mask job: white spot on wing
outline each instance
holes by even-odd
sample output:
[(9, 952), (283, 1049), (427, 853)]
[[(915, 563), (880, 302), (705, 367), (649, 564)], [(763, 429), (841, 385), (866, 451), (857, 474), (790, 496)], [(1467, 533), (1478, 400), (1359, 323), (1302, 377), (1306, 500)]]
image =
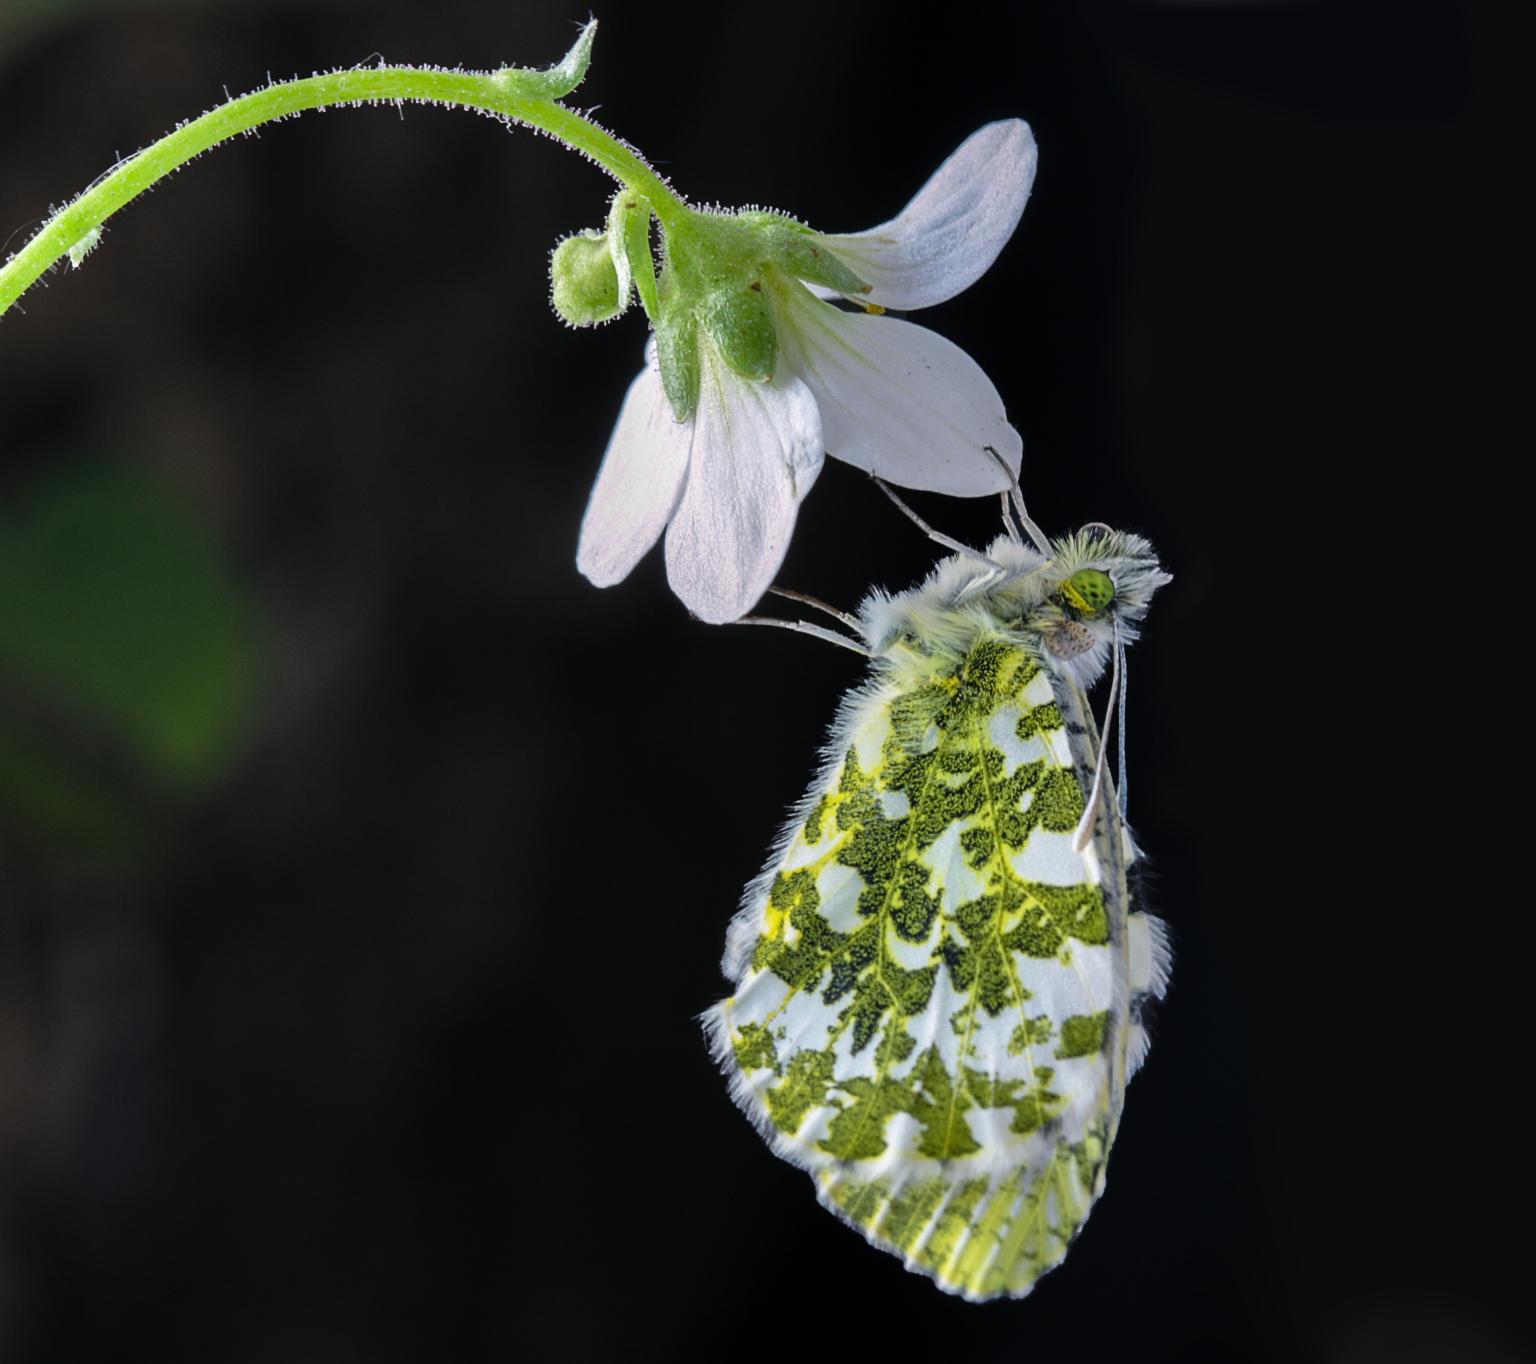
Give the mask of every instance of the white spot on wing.
[(1098, 885), (1100, 880), (1097, 860), (1074, 850), (1072, 832), (1058, 833), (1036, 828), (1030, 835), (1023, 849), (1012, 857), (1014, 871), (1023, 879), (1049, 885), (1067, 887), (1087, 884)]

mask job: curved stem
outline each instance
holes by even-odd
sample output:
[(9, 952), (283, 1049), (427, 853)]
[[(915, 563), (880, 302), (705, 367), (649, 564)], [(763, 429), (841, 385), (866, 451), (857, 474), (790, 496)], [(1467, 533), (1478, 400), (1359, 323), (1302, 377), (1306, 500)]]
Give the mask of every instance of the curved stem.
[(171, 172), (213, 146), (270, 121), (311, 109), (375, 102), (415, 101), (478, 109), (544, 131), (586, 155), (625, 186), (643, 195), (665, 227), (673, 226), (689, 212), (683, 202), (632, 148), (581, 114), (554, 101), (515, 95), (509, 73), (449, 71), (403, 67), (381, 67), (339, 72), (275, 84), (216, 107), (120, 163), (80, 197), (51, 217), (41, 230), (0, 269), (0, 315), (5, 312), (42, 273), (71, 251), (89, 245), (93, 234), (106, 219)]

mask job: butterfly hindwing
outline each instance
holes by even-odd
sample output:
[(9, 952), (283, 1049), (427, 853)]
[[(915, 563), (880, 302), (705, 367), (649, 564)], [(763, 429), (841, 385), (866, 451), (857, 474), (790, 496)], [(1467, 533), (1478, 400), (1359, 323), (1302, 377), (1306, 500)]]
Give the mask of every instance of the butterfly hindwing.
[(975, 1299), (1027, 1293), (1041, 1273), (1059, 1262), (1100, 1189), (1127, 1077), (1145, 1047), (1132, 1004), (1161, 985), (1167, 958), (1142, 915), (1130, 915), (1125, 870), (1130, 844), (1111, 812), (1083, 852), (1073, 847), (1098, 742), (1078, 689), (1020, 635), (979, 629), (957, 649), (894, 652), (876, 660), (873, 679), (843, 704), (823, 769), (732, 927), (725, 964), (736, 992), (709, 1013), (711, 1036), (738, 1100), (780, 1154), (812, 1172), (822, 1203), (947, 1290)]

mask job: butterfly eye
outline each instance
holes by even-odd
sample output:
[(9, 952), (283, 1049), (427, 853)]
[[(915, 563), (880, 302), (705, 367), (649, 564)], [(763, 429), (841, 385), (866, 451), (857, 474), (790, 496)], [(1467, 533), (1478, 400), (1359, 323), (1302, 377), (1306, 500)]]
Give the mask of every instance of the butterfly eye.
[(1109, 575), (1101, 570), (1090, 568), (1077, 570), (1063, 585), (1062, 593), (1073, 606), (1088, 615), (1097, 615), (1107, 608), (1115, 599), (1115, 586)]

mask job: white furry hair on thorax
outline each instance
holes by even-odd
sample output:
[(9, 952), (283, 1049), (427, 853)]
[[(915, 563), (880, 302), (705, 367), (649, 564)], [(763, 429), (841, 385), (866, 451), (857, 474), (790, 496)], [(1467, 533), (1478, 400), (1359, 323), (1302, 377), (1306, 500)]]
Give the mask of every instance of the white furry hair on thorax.
[[(1018, 644), (1042, 661), (1087, 688), (1102, 674), (1111, 654), (1116, 630), (1123, 644), (1132, 643), (1155, 590), (1170, 580), (1147, 542), (1134, 534), (1089, 528), (1053, 542), (1049, 560), (1033, 547), (1001, 535), (985, 551), (992, 564), (961, 553), (942, 559), (919, 586), (894, 595), (874, 588), (858, 610), (864, 637), (880, 671), (915, 682), (956, 664), (981, 637), (999, 636)], [(1111, 605), (1093, 617), (1074, 612), (1063, 598), (1063, 587), (1078, 571), (1094, 568), (1109, 575), (1115, 589)], [(1056, 630), (1076, 630), (1084, 651), (1066, 658), (1046, 645)]]

